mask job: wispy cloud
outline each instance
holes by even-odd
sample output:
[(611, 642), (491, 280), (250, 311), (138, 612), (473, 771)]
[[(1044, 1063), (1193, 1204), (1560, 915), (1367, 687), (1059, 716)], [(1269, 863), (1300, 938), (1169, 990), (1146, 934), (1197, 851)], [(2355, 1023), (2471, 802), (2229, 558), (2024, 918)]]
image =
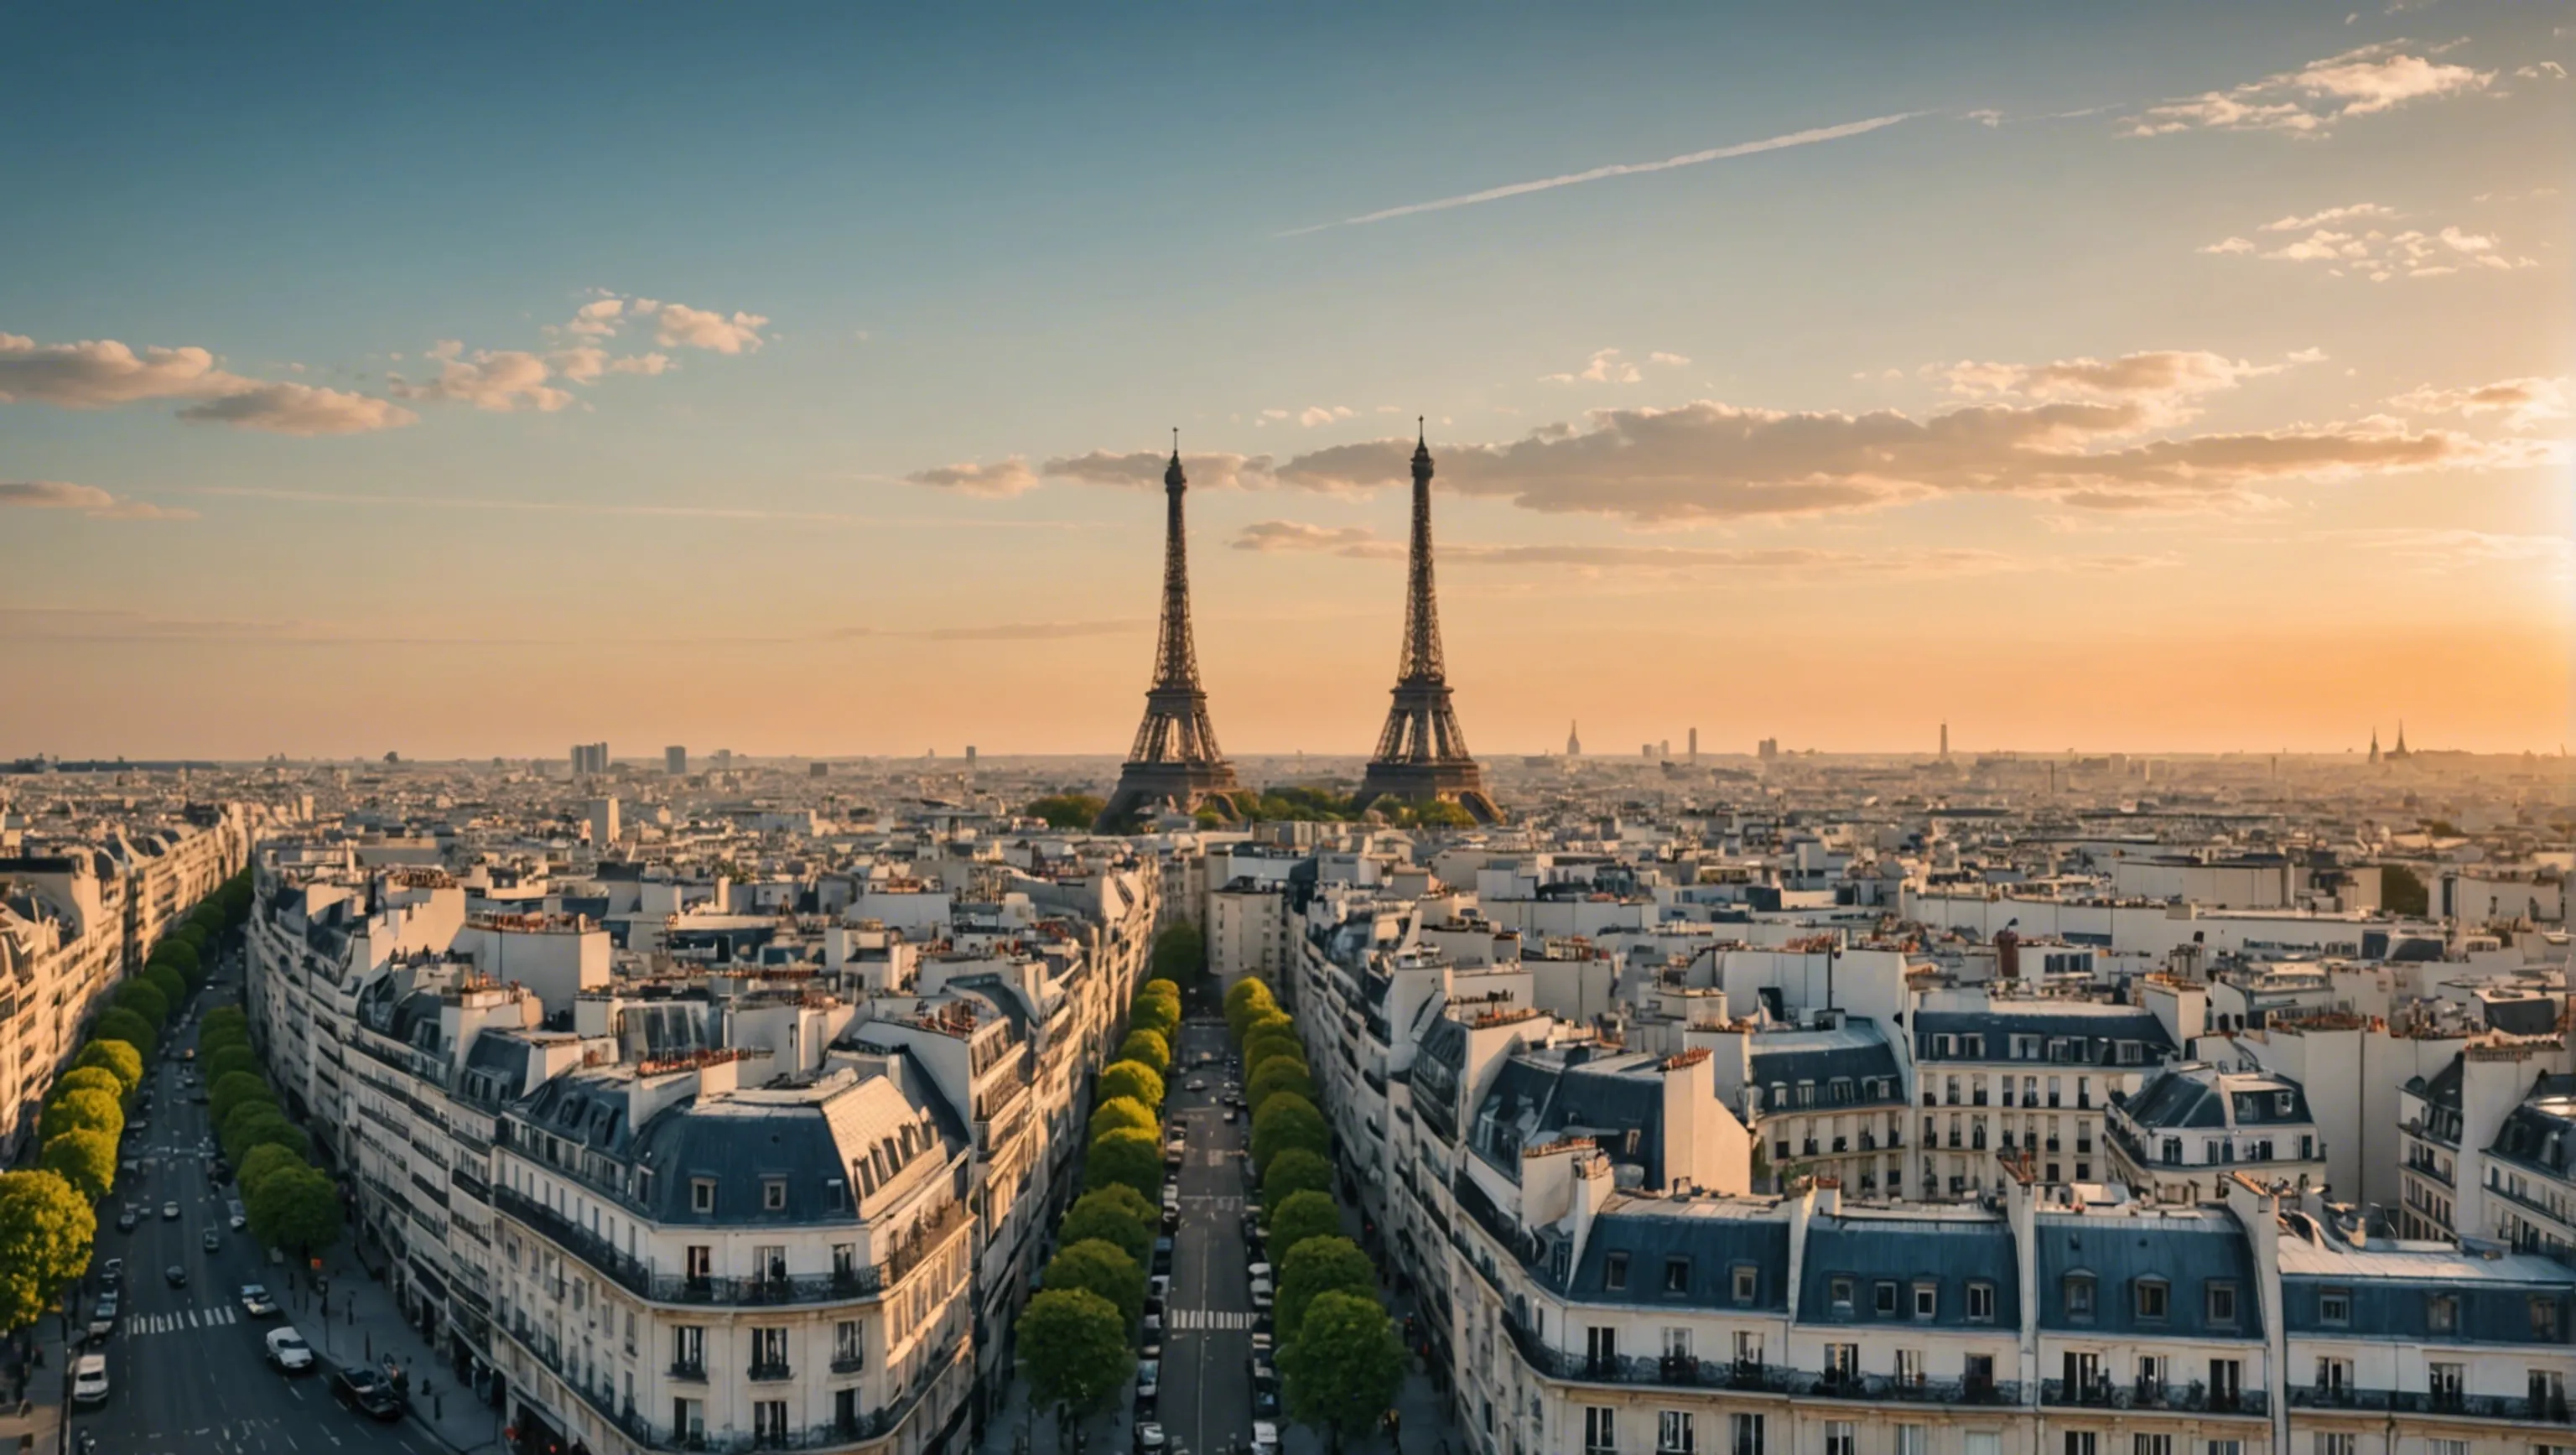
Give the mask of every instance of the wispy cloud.
[(2455, 413), (2468, 418), (2499, 416), (2510, 429), (2525, 430), (2542, 423), (2567, 418), (2570, 408), (2570, 380), (2552, 377), (2522, 377), (2465, 388), (2437, 388), (2427, 384), (2388, 400), (2391, 405), (2409, 412), (2431, 414)]
[(73, 511), (97, 519), (180, 520), (197, 518), (194, 511), (116, 497), (111, 492), (92, 486), (68, 482), (0, 480), (0, 508), (58, 509)]
[(0, 403), (37, 402), (81, 411), (155, 400), (192, 400), (175, 416), (182, 420), (299, 436), (358, 433), (412, 424), (419, 416), (383, 399), (298, 383), (261, 381), (221, 368), (214, 353), (197, 346), (133, 348), (116, 340), (83, 340), (68, 344), (40, 344), (31, 338), (0, 332)]
[(2127, 136), (2157, 136), (2199, 129), (2264, 130), (2320, 137), (2344, 119), (2387, 111), (2409, 102), (2488, 90), (2497, 74), (2431, 58), (2443, 47), (2418, 55), (2405, 52), (2410, 42), (2400, 40), (2364, 47), (2223, 90), (2169, 100), (2126, 119)]
[(2197, 248), (2199, 254), (2249, 256), (2268, 261), (2321, 265), (2329, 276), (2359, 276), (2374, 282), (2455, 275), (2465, 270), (2515, 271), (2540, 266), (2535, 258), (2503, 251), (2496, 236), (2446, 224), (2433, 232), (2415, 227), (2393, 232), (2367, 225), (2373, 219), (2397, 216), (2393, 211), (2370, 203), (2330, 209), (2310, 216), (2287, 216), (2262, 225), (2259, 231), (2306, 234), (2269, 247), (2239, 235)]
[(1334, 228), (1366, 225), (1396, 218), (1492, 202), (1543, 191), (1615, 178), (1659, 172), (1857, 136), (1921, 116), (1921, 112), (1907, 112), (1796, 132), (1754, 141), (1719, 147), (1647, 162), (1611, 164), (1563, 175), (1504, 185), (1475, 192), (1398, 206), (1343, 219), (1296, 228), (1277, 234), (1281, 237), (1302, 236)]

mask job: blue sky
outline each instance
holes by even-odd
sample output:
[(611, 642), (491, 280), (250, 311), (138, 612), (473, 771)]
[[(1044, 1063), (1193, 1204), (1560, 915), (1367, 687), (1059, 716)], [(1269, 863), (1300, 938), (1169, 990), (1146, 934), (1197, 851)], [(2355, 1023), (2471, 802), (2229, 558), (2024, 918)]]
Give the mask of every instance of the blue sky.
[[(2566, 733), (2570, 570), (2565, 443), (2572, 5), (1877, 7), (1188, 7), (973, 15), (838, 7), (78, 7), (0, 16), (0, 87), (53, 127), (0, 159), (16, 224), (1, 267), (0, 661), (60, 684), (0, 725), (0, 751), (550, 753), (575, 736), (724, 743), (745, 751), (1118, 750), (1149, 664), (1158, 510), (1094, 452), (1153, 451), (1176, 424), (1192, 457), (1201, 654), (1230, 747), (1364, 751), (1396, 653), (1402, 511), (1378, 443), (1426, 413), (1443, 465), (1444, 609), (1468, 729), (1489, 752), (1535, 749), (1580, 715), (1608, 742), (1682, 734), (1855, 748), (1911, 744), (1944, 714), (1969, 745), (2344, 748), (2398, 713), (2463, 746), (2547, 748)], [(1394, 208), (1839, 128), (1852, 134), (1341, 226)], [(172, 681), (210, 705), (182, 723), (148, 708)]]

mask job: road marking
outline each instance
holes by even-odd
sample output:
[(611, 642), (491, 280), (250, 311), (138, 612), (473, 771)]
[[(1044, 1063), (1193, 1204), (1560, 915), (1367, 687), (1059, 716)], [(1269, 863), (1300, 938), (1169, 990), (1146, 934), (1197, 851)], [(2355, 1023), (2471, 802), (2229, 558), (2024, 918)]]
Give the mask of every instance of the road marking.
[(1174, 1331), (1235, 1331), (1250, 1330), (1256, 1316), (1249, 1312), (1200, 1309), (1180, 1309), (1171, 1311), (1168, 1327)]

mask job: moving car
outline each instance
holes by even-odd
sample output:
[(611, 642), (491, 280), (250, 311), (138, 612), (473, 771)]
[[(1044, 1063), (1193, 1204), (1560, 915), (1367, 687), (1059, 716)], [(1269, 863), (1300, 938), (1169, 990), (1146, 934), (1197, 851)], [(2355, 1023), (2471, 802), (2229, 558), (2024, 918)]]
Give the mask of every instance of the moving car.
[(1229, 1125), (1238, 1121), (1238, 1113), (1232, 1106), (1228, 1106), (1222, 1114), (1222, 1120)]
[(109, 1289), (114, 1289), (121, 1283), (124, 1267), (124, 1260), (120, 1257), (112, 1257), (105, 1260), (100, 1269), (100, 1275), (103, 1286)]
[(164, 1221), (175, 1221), (181, 1217), (180, 1205), (174, 1201), (164, 1202), (161, 1211), (161, 1216)]
[(94, 1405), (104, 1403), (109, 1394), (109, 1378), (105, 1356), (98, 1354), (88, 1354), (80, 1357), (74, 1365), (72, 1399), (76, 1405)]
[(354, 1367), (337, 1371), (331, 1376), (330, 1385), (334, 1398), (345, 1407), (380, 1421), (392, 1422), (401, 1418), (404, 1408), (403, 1398), (380, 1372), (370, 1368)]
[(221, 1246), (221, 1233), (211, 1228), (204, 1232), (201, 1238), (201, 1244), (204, 1250), (210, 1253), (219, 1251)]
[(1192, 1077), (1185, 1082), (1185, 1089), (1194, 1092), (1206, 1090), (1209, 1084), (1204, 1077)]
[(165, 1268), (165, 1279), (172, 1288), (181, 1288), (187, 1286), (188, 1274), (184, 1265), (174, 1264)]
[(106, 1338), (112, 1333), (119, 1314), (119, 1297), (112, 1290), (98, 1300), (86, 1329), (88, 1339), (93, 1342)]
[(1166, 1435), (1160, 1423), (1148, 1420), (1139, 1422), (1135, 1429), (1133, 1447), (1137, 1455), (1160, 1455), (1169, 1449)]
[(233, 1199), (228, 1205), (228, 1226), (235, 1231), (243, 1231), (247, 1225), (246, 1211), (242, 1202)]
[(254, 1318), (264, 1318), (277, 1316), (279, 1307), (262, 1284), (252, 1283), (241, 1286), (238, 1297), (245, 1314)]
[(293, 1326), (282, 1326), (268, 1332), (264, 1339), (264, 1356), (271, 1366), (284, 1373), (293, 1374), (308, 1372), (315, 1368), (315, 1355)]

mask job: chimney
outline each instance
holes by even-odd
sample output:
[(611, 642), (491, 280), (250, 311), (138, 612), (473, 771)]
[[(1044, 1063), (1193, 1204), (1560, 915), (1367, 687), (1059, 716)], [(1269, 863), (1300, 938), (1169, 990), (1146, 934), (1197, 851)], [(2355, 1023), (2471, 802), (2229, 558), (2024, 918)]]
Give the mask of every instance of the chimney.
[(710, 1058), (698, 1066), (696, 1076), (698, 1101), (702, 1103), (737, 1090), (739, 1082), (739, 1056), (727, 1056), (720, 1059)]

